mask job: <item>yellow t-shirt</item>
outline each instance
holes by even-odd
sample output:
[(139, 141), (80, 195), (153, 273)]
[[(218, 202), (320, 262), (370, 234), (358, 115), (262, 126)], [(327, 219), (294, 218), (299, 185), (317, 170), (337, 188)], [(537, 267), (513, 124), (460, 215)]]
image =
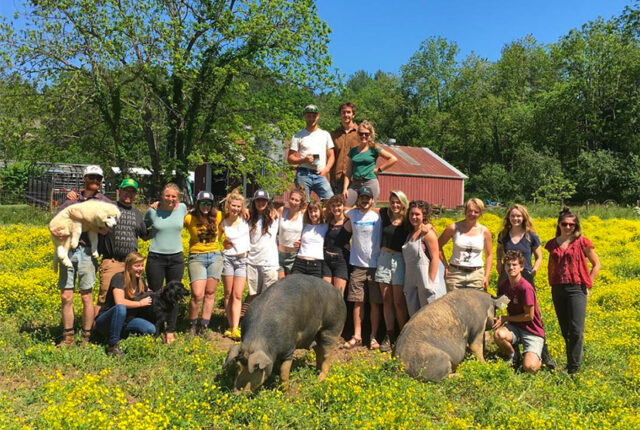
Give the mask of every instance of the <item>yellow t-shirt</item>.
[(189, 254), (199, 254), (211, 252), (221, 252), (223, 248), (221, 241), (218, 240), (217, 233), (222, 217), (222, 212), (218, 210), (216, 218), (216, 232), (215, 236), (200, 220), (198, 216), (194, 216), (190, 213), (185, 216), (184, 225), (187, 229), (190, 235), (189, 248)]

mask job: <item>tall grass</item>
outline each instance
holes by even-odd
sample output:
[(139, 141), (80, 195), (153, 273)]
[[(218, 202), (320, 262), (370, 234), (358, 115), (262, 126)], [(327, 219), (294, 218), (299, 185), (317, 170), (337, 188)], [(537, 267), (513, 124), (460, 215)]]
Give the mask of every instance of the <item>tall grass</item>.
[(49, 211), (41, 208), (32, 206), (25, 204), (20, 204), (16, 205), (0, 205), (0, 225), (16, 224), (37, 225), (44, 225), (48, 224), (51, 218)]

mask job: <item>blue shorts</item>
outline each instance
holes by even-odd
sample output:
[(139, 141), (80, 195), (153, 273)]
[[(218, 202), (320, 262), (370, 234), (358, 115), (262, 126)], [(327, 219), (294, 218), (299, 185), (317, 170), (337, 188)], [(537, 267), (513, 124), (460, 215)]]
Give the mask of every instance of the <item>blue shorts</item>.
[(247, 259), (246, 254), (242, 256), (238, 256), (224, 255), (223, 274), (225, 276), (233, 276), (243, 278), (247, 278)]
[(78, 280), (78, 289), (81, 291), (91, 291), (96, 281), (96, 273), (98, 265), (96, 259), (92, 257), (90, 245), (86, 247), (81, 245), (75, 249), (69, 251), (68, 256), (72, 264), (72, 268), (68, 268), (60, 263), (58, 287), (62, 290), (74, 290), (76, 276)]
[(210, 253), (189, 254), (188, 261), (188, 269), (190, 281), (192, 283), (196, 281), (205, 280), (211, 278), (219, 280), (221, 276), (223, 268), (223, 258), (221, 252), (208, 252)]
[(508, 323), (504, 326), (512, 333), (513, 338), (511, 343), (516, 346), (519, 342), (523, 344), (523, 353), (531, 352), (537, 355), (541, 359), (542, 350), (544, 345), (545, 339), (515, 325)]

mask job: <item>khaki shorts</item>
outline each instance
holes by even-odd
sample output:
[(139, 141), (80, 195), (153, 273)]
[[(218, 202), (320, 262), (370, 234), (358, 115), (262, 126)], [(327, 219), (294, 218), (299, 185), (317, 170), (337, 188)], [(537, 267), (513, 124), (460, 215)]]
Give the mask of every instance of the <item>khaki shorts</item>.
[(364, 302), (365, 294), (365, 288), (367, 288), (369, 292), (369, 302), (378, 304), (382, 303), (382, 298), (379, 286), (374, 280), (376, 268), (372, 268), (354, 267), (349, 280), (348, 288), (347, 301), (354, 302)]
[(447, 275), (445, 278), (446, 287), (448, 292), (452, 291), (458, 288), (470, 288), (483, 289), (484, 269), (483, 267), (470, 271), (458, 269), (450, 265)]
[(278, 267), (257, 266), (255, 265), (247, 264), (246, 268), (247, 276), (247, 280), (249, 287), (249, 295), (256, 295), (261, 293), (278, 280)]
[(100, 282), (100, 287), (98, 299), (98, 304), (101, 305), (105, 303), (106, 297), (112, 277), (117, 273), (122, 273), (125, 269), (125, 263), (114, 259), (104, 259), (101, 263), (99, 268)]

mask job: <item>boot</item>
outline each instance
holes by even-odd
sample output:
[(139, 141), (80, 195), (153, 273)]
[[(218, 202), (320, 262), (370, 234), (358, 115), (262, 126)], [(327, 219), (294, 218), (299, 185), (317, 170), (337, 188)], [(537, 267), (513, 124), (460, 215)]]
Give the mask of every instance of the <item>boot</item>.
[(546, 341), (546, 339), (542, 350), (542, 355), (541, 360), (543, 365), (550, 370), (555, 370), (556, 366), (557, 366), (555, 362), (552, 358), (549, 352)]
[(389, 334), (387, 334), (380, 345), (379, 351), (383, 352), (390, 352), (392, 349), (391, 339)]
[(189, 336), (193, 337), (197, 336), (198, 327), (197, 323), (191, 323), (189, 329), (189, 333), (188, 331)]
[(124, 354), (120, 351), (119, 346), (119, 342), (118, 342), (113, 345), (108, 346), (107, 350), (107, 354), (112, 355), (117, 358), (121, 357)]
[(72, 328), (65, 328), (62, 333), (62, 337), (61, 341), (57, 344), (57, 347), (68, 347), (73, 346), (75, 342), (74, 333), (74, 329)]

